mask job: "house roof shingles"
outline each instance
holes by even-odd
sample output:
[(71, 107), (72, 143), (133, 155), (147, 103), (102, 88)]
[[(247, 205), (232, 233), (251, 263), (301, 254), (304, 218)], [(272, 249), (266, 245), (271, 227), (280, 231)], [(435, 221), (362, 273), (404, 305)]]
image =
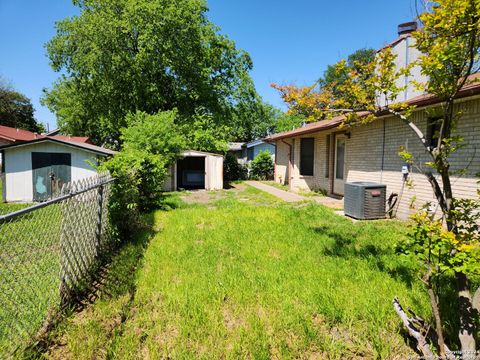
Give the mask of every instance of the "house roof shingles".
[(39, 137), (41, 137), (41, 135), (33, 133), (33, 132), (26, 130), (18, 129), (6, 126), (0, 125), (0, 138), (13, 142), (22, 141), (26, 141), (33, 140)]

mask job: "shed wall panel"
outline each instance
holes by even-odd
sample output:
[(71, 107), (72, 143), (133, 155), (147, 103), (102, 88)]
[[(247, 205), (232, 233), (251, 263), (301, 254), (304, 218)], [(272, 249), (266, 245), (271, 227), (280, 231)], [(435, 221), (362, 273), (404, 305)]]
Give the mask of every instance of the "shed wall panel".
[(97, 164), (96, 155), (83, 150), (50, 143), (40, 143), (22, 147), (5, 149), (5, 168), (6, 202), (29, 202), (33, 201), (32, 174), (32, 165), (31, 152), (71, 153), (71, 180), (74, 181), (90, 177), (96, 175), (96, 170), (87, 161)]

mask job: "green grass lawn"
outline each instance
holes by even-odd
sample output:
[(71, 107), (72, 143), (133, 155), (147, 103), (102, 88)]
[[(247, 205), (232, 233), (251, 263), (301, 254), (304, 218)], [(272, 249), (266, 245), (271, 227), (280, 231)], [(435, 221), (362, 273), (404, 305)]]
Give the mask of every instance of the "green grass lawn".
[[(412, 354), (400, 333), (400, 323), (390, 304), (394, 296), (399, 296), (404, 304), (413, 308), (426, 317), (429, 313), (427, 300), (415, 277), (412, 264), (394, 253), (394, 243), (403, 236), (403, 224), (393, 221), (353, 222), (320, 205), (309, 203), (285, 204), (251, 187), (240, 190), (223, 191), (213, 202), (205, 204), (183, 204), (170, 211), (158, 211), (153, 214), (153, 235), (138, 266), (137, 272), (124, 271), (116, 280), (133, 282), (128, 290), (104, 297), (81, 313), (66, 319), (55, 334), (52, 347), (45, 357), (91, 359), (97, 356), (122, 359), (159, 358), (183, 359), (252, 358), (258, 359), (279, 358), (404, 358)], [(139, 246), (129, 245), (124, 261), (128, 262), (130, 252), (139, 260)]]
[(60, 237), (61, 224), (60, 219), (61, 215), (60, 209), (56, 204), (17, 217), (5, 223), (0, 224), (0, 356), (2, 358), (17, 348), (21, 349), (30, 342), (32, 334), (36, 333), (41, 327), (49, 311), (59, 303)]
[(282, 184), (275, 181), (269, 180), (267, 181), (260, 181), (263, 183), (267, 185), (268, 185), (272, 186), (281, 190), (288, 191), (289, 191), (289, 187), (288, 184)]

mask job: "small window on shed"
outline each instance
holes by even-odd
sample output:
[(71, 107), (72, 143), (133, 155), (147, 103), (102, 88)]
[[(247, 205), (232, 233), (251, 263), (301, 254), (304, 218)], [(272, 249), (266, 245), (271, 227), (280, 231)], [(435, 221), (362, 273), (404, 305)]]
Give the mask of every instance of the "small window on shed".
[(428, 118), (427, 121), (427, 129), (426, 138), (427, 146), (434, 148), (438, 146), (439, 135), (442, 121), (442, 119), (438, 117), (434, 117), (436, 118)]
[(313, 176), (314, 164), (314, 138), (302, 138), (300, 146), (300, 175)]

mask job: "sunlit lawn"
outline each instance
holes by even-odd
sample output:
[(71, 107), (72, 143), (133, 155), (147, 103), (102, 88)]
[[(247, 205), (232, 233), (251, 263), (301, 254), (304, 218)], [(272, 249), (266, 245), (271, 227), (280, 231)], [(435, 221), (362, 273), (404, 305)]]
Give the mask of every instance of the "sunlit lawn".
[(403, 224), (391, 221), (353, 223), (323, 207), (312, 203), (285, 204), (255, 189), (248, 187), (242, 191), (225, 191), (221, 199), (209, 204), (182, 205), (174, 210), (154, 212), (154, 233), (136, 274), (125, 275), (136, 284), (130, 290), (102, 299), (82, 314), (69, 318), (59, 330), (62, 346), (46, 355), (55, 358), (67, 357), (89, 359), (99, 354), (118, 359), (161, 358), (188, 359), (247, 358), (263, 359), (274, 358), (400, 358), (412, 355), (400, 333), (400, 324), (390, 304), (394, 296), (399, 296), (405, 305), (413, 307), (423, 314), (429, 314), (426, 298), (415, 280), (411, 264), (394, 253), (393, 244), (403, 236)]

